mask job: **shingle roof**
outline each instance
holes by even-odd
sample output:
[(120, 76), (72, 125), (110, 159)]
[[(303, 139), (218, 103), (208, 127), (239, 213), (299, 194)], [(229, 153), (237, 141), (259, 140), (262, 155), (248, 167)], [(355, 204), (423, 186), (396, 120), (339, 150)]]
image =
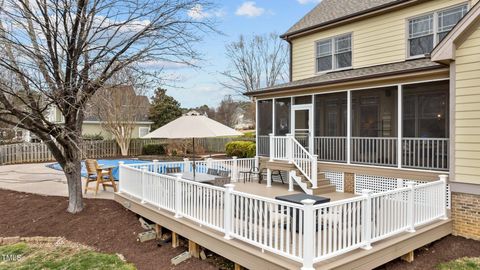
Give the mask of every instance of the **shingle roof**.
[(324, 24), (350, 16), (359, 13), (383, 7), (384, 6), (404, 2), (406, 0), (354, 0), (356, 1), (348, 0), (322, 0), (318, 5), (295, 24), (282, 36), (287, 36), (311, 27)]
[(257, 91), (246, 93), (246, 95), (253, 96), (267, 92), (274, 92), (278, 91), (303, 88), (312, 87), (336, 83), (348, 81), (358, 80), (398, 74), (399, 73), (406, 73), (425, 70), (435, 69), (445, 67), (444, 65), (433, 62), (427, 58), (412, 60), (407, 61), (362, 68), (327, 73), (309, 78), (290, 82), (270, 87), (257, 90)]

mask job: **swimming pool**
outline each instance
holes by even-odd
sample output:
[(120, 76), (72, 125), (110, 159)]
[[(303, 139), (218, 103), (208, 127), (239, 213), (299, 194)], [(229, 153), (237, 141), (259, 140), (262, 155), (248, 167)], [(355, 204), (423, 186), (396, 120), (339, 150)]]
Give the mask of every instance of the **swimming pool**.
[[(146, 162), (145, 160), (131, 159), (123, 159), (113, 160), (101, 159), (97, 161), (100, 166), (112, 167), (116, 167), (112, 170), (113, 176), (117, 181), (119, 178), (119, 162), (122, 161), (126, 164), (144, 163)], [(62, 171), (64, 170), (61, 167), (58, 163), (53, 163), (55, 164), (50, 164), (46, 166), (50, 168), (57, 170)], [(81, 174), (83, 177), (87, 177), (87, 173), (86, 169), (85, 164), (82, 160), (82, 167)]]

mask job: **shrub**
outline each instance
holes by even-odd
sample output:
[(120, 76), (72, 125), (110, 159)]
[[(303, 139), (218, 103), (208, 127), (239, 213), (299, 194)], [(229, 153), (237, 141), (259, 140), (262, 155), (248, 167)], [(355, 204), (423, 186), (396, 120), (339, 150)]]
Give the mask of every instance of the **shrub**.
[(161, 155), (165, 154), (165, 146), (162, 144), (146, 144), (148, 145), (144, 145), (142, 149), (142, 153), (145, 155)]
[(256, 147), (254, 142), (248, 141), (233, 141), (231, 142), (226, 144), (226, 154), (229, 156), (236, 156), (239, 158), (250, 158), (255, 156), (255, 152)]
[(83, 137), (83, 140), (92, 141), (100, 140), (104, 140), (104, 138), (102, 134), (100, 133), (96, 133), (98, 134), (85, 134), (81, 137)]

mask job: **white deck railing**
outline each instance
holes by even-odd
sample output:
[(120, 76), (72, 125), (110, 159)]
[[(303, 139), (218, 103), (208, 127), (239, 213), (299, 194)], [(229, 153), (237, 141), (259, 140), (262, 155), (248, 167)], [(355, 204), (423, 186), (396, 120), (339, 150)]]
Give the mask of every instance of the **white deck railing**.
[(317, 173), (318, 175), (317, 166), (317, 156), (312, 154), (307, 150), (303, 146), (293, 135), (289, 134), (286, 136), (275, 136), (272, 134), (270, 134), (270, 160), (282, 160), (287, 161), (294, 164), (300, 172), (304, 175), (307, 180), (311, 182), (313, 188), (317, 188)]
[(119, 192), (137, 198), (142, 202), (172, 212), (176, 218), (186, 218), (224, 234), (226, 239), (235, 238), (262, 249), (302, 263), (305, 269), (311, 269), (314, 263), (360, 248), (368, 248), (375, 242), (407, 231), (412, 233), (417, 227), (446, 217), (445, 199), (446, 177), (441, 176), (439, 181), (422, 184), (409, 183), (406, 187), (374, 194), (366, 189), (361, 196), (313, 206), (313, 201), (305, 200), (300, 205), (235, 191), (233, 184), (227, 184), (226, 188), (203, 184), (181, 179), (180, 175), (176, 177), (163, 175), (157, 172), (148, 172), (149, 168), (162, 168), (163, 162), (137, 168), (138, 164), (128, 165), (120, 165), (120, 179)]
[[(354, 137), (348, 142), (346, 137), (313, 137), (313, 153), (318, 156), (318, 160), (322, 161), (360, 164), (391, 167), (398, 166), (400, 161), (400, 167), (433, 170), (448, 170), (449, 166), (449, 138), (402, 138), (400, 154), (398, 148), (398, 137)], [(288, 153), (288, 140), (286, 136), (273, 136), (266, 144), (264, 137), (257, 142), (263, 144), (257, 147), (264, 148), (269, 144), (271, 151), (259, 151), (259, 155), (266, 155), (262, 152), (271, 153), (270, 157), (279, 160), (286, 160)], [(347, 143), (351, 143), (351, 150), (350, 160), (348, 160), (347, 149)]]

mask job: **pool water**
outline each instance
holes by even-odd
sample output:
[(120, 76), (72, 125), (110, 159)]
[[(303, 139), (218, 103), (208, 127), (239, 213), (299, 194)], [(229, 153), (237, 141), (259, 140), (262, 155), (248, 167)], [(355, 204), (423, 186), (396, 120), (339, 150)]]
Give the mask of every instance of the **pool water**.
[[(119, 162), (122, 161), (126, 164), (129, 164), (144, 163), (149, 161), (134, 159), (127, 159), (109, 160), (105, 160), (101, 159), (97, 161), (100, 166), (112, 167), (116, 167), (112, 170), (113, 176), (117, 181), (119, 178)], [(50, 168), (57, 170), (62, 171), (64, 170), (61, 167), (58, 163), (53, 163), (55, 164), (50, 164), (46, 166)], [(82, 160), (82, 167), (81, 174), (83, 177), (87, 177), (87, 173), (86, 169), (85, 164)]]

